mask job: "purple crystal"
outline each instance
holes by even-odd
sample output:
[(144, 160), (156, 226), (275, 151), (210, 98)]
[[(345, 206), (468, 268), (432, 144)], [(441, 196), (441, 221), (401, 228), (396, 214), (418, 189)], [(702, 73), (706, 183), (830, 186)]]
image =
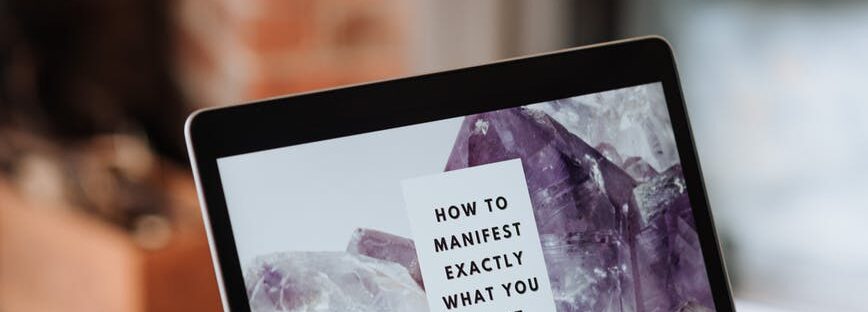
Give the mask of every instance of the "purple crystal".
[[(667, 148), (675, 144), (670, 134), (643, 132), (671, 130), (668, 126), (641, 116), (631, 116), (635, 120), (644, 120), (645, 126), (630, 128), (636, 137), (649, 140), (645, 147), (668, 149), (663, 153), (651, 153), (658, 165), (672, 163), (676, 164), (661, 174), (641, 157), (632, 156), (620, 163), (621, 157), (615, 145), (602, 142), (594, 148), (549, 116), (546, 111), (533, 108), (517, 108), (468, 116), (462, 125), (446, 167), (448, 171), (521, 157), (551, 283), (559, 311), (704, 311), (713, 305), (689, 201), (685, 192), (684, 180), (675, 154)], [(575, 116), (593, 107), (559, 105), (558, 113)], [(585, 124), (592, 129), (612, 127), (604, 124)], [(586, 122), (604, 123), (607, 119), (603, 118)]]
[(626, 173), (596, 150), (543, 113), (536, 110), (519, 108), (480, 114), (467, 117), (460, 130), (445, 170), (452, 170), (521, 157), (538, 228), (542, 241), (546, 263), (559, 311), (633, 311), (625, 308), (637, 305), (633, 283), (631, 239), (630, 230), (639, 224), (632, 192), (637, 183)]
[(424, 292), (410, 276), (404, 267), (396, 263), (343, 252), (286, 252), (257, 258), (245, 273), (245, 281), (252, 311), (426, 311), (427, 304)]
[(689, 302), (707, 307), (713, 307), (713, 299), (711, 295), (699, 242), (681, 168), (677, 165), (637, 187), (634, 192), (642, 217), (643, 227), (637, 236), (638, 268), (641, 278), (641, 290), (646, 306), (662, 308), (667, 311), (673, 311)]
[(636, 184), (634, 180), (596, 150), (541, 112), (518, 108), (485, 113), (467, 117), (461, 128), (446, 167), (448, 171), (517, 158), (521, 158), (540, 234), (562, 234), (592, 231), (614, 231), (621, 233), (626, 226), (626, 211), (632, 210), (632, 189)]
[(378, 259), (394, 262), (399, 264), (405, 267), (413, 279), (417, 282), (420, 287), (424, 288), (414, 242), (411, 239), (375, 230), (359, 228), (353, 234), (347, 247), (347, 252), (354, 254), (363, 255)]
[(621, 258), (628, 253), (627, 246), (620, 241), (615, 233), (598, 233), (586, 234), (547, 234), (540, 237), (544, 255), (549, 272), (553, 295), (558, 311), (633, 311), (629, 307), (635, 305), (636, 300), (631, 281), (628, 277), (631, 273), (628, 265), (624, 265)]

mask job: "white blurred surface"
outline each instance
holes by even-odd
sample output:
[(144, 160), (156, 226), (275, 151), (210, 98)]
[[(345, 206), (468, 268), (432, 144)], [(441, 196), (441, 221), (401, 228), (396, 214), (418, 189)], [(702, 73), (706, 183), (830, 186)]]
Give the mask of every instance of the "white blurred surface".
[(736, 300), (735, 304), (737, 312), (781, 312), (792, 311), (790, 310), (783, 309), (776, 307), (770, 306), (754, 302), (748, 301), (744, 301)]
[[(710, 197), (720, 231), (726, 241), (727, 260), (737, 296), (803, 311), (868, 311), (868, 235), (868, 91), (868, 3), (767, 1), (762, 3), (736, 2), (724, 3), (669, 1), (669, 8), (660, 17), (664, 33), (673, 42), (679, 63), (684, 90)], [(764, 311), (757, 306), (745, 302), (745, 311)]]

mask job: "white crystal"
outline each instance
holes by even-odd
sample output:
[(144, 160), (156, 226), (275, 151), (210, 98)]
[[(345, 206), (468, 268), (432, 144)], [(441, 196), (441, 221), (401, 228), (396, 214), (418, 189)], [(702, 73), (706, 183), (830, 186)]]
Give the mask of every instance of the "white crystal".
[(593, 146), (598, 146), (603, 143), (611, 144), (624, 159), (633, 156), (641, 157), (659, 172), (665, 170), (679, 162), (673, 133), (662, 87), (659, 83), (655, 83), (542, 103), (533, 105), (533, 108), (546, 113), (561, 124), (568, 130)]
[(347, 311), (356, 312), (379, 311), (425, 311), (427, 307), (425, 293), (411, 277), (406, 268), (396, 263), (343, 252), (288, 252), (274, 254), (257, 258), (247, 270), (245, 277), (252, 311)]

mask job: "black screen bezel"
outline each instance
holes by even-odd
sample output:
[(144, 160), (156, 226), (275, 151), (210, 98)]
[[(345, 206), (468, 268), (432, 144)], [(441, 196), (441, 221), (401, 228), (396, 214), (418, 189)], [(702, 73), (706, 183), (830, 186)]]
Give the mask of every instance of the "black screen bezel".
[(250, 311), (249, 304), (217, 165), (218, 158), (451, 118), (661, 81), (663, 87), (672, 125), (716, 307), (717, 311), (734, 311), (733, 303), (696, 153), (673, 55), (669, 44), (660, 37), (647, 37), (592, 46), (473, 67), (344, 88), (260, 101), (243, 105), (199, 111), (191, 115), (186, 126), (188, 146), (214, 257), (225, 308), (235, 311)]

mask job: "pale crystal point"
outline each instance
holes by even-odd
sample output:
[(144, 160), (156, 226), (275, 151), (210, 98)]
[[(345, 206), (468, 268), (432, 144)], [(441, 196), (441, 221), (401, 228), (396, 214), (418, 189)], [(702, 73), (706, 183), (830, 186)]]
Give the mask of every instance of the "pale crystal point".
[(424, 287), (422, 280), (421, 272), (414, 243), (411, 239), (372, 229), (359, 228), (354, 231), (347, 248), (347, 252), (398, 263), (406, 268), (413, 279), (418, 283), (420, 287)]

